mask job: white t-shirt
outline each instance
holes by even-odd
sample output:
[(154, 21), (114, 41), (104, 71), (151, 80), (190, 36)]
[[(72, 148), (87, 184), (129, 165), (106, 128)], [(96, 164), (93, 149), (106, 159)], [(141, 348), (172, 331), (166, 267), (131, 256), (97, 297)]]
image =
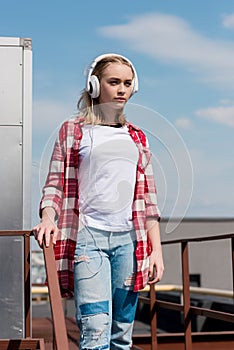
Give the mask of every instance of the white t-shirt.
[(81, 224), (101, 229), (115, 232), (128, 230), (133, 228), (132, 217), (132, 205), (134, 194), (136, 175), (136, 170), (139, 153), (137, 147), (128, 132), (127, 126), (118, 128), (114, 127), (99, 125), (86, 125), (82, 128), (83, 134), (79, 149), (79, 157), (80, 157), (78, 174), (79, 192), (79, 203)]

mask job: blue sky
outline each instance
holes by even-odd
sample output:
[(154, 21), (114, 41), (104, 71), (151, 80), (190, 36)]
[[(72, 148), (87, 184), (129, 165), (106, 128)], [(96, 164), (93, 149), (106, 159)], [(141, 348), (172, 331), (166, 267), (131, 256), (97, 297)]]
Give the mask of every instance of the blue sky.
[(125, 1), (111, 2), (106, 0), (97, 2), (91, 1), (9, 1), (1, 1), (0, 14), (0, 36), (32, 37), (33, 43), (33, 225), (37, 220), (37, 206), (49, 156), (58, 125), (76, 111), (76, 103), (85, 82), (84, 69), (96, 55), (108, 52), (116, 52), (127, 56), (135, 65), (139, 78), (139, 91), (132, 99), (127, 109), (127, 118), (141, 126), (147, 133), (152, 149), (159, 201), (163, 216), (222, 217), (233, 217), (234, 187), (234, 164), (233, 159), (234, 137), (234, 0), (197, 0)]

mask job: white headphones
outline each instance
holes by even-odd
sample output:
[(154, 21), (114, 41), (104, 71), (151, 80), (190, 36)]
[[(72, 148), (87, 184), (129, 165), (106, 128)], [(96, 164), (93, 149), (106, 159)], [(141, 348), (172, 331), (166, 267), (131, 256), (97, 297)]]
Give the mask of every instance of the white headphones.
[(136, 71), (133, 65), (130, 60), (125, 57), (121, 55), (112, 53), (107, 53), (109, 54), (104, 54), (97, 57), (92, 61), (88, 69), (88, 71), (86, 79), (86, 85), (85, 90), (88, 92), (92, 99), (99, 97), (100, 91), (100, 84), (97, 76), (93, 75), (92, 76), (93, 71), (96, 66), (98, 62), (107, 57), (113, 56), (120, 57), (127, 61), (131, 66), (133, 70), (134, 74), (134, 77), (132, 83), (132, 89), (131, 96), (137, 92), (138, 90), (138, 79)]

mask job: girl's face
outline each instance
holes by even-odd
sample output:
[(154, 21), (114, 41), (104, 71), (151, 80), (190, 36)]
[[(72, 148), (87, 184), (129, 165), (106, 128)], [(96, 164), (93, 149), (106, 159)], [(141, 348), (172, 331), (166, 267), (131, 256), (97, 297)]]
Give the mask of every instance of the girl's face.
[(111, 107), (118, 109), (122, 109), (131, 96), (133, 75), (131, 68), (128, 65), (120, 63), (110, 63), (104, 70), (100, 80), (100, 92), (99, 103), (111, 103)]

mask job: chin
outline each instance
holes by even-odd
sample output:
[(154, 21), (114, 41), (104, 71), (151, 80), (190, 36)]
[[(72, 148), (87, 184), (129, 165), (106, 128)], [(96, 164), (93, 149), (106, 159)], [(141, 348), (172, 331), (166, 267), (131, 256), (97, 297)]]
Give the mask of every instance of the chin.
[(116, 109), (123, 109), (126, 103), (126, 101), (122, 102), (114, 101), (112, 105), (113, 108)]

